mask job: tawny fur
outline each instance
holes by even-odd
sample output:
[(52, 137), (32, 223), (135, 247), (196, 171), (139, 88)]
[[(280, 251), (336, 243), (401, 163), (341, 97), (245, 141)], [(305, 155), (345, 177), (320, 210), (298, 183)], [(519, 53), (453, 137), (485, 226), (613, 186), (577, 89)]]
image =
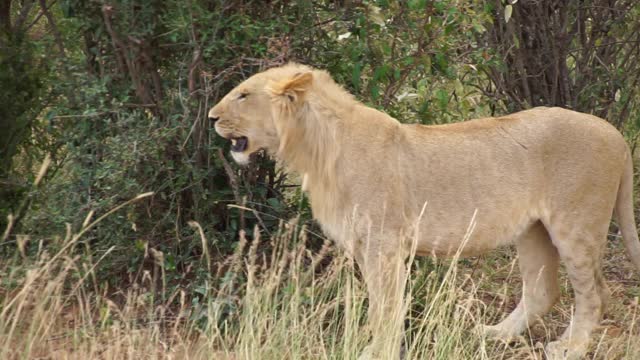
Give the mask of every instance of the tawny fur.
[[(397, 304), (406, 275), (386, 276), (379, 273), (390, 267), (388, 259), (404, 252), (412, 240), (418, 255), (450, 256), (460, 249), (463, 256), (478, 255), (502, 245), (516, 244), (524, 283), (522, 301), (502, 323), (486, 328), (487, 332), (500, 337), (512, 337), (524, 331), (529, 324), (549, 310), (558, 297), (557, 271), (559, 260), (564, 262), (576, 294), (576, 308), (572, 325), (560, 339), (546, 347), (550, 358), (577, 358), (586, 352), (590, 333), (598, 324), (609, 294), (600, 269), (609, 224), (614, 208), (631, 261), (640, 269), (640, 245), (634, 220), (632, 199), (633, 167), (629, 149), (621, 134), (607, 122), (594, 116), (557, 108), (537, 108), (498, 118), (488, 118), (440, 126), (404, 125), (386, 114), (361, 104), (332, 80), (326, 72), (294, 63), (254, 75), (229, 93), (209, 113), (219, 134), (227, 138), (247, 136), (249, 147), (241, 154), (232, 154), (245, 162), (251, 153), (263, 148), (279, 159), (291, 170), (303, 175), (314, 216), (327, 234), (356, 258), (367, 283), (370, 299), (370, 320), (381, 324), (389, 304)], [(466, 244), (461, 243), (474, 213), (476, 225)], [(373, 345), (379, 336), (374, 328)]]

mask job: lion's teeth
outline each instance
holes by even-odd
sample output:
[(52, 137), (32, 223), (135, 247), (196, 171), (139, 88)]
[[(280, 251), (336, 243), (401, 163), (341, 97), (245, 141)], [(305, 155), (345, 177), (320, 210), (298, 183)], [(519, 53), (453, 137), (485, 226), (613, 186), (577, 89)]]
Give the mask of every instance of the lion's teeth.
[(237, 140), (235, 139), (231, 139), (232, 146), (233, 144), (235, 146), (237, 142)]

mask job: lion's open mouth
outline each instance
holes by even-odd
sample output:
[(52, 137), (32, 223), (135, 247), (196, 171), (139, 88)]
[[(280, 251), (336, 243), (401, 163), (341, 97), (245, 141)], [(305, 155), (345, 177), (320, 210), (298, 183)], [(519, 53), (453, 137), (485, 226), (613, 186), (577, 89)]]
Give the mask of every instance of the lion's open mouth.
[(232, 146), (231, 147), (231, 151), (236, 152), (243, 152), (247, 149), (248, 145), (248, 139), (245, 135), (240, 137), (231, 139)]

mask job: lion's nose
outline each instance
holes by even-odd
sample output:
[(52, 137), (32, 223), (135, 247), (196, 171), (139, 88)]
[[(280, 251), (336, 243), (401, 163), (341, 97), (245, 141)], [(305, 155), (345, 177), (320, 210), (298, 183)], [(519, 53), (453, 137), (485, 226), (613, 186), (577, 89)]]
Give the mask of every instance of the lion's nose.
[(212, 123), (214, 123), (218, 121), (219, 119), (219, 117), (214, 117), (210, 116), (209, 119)]

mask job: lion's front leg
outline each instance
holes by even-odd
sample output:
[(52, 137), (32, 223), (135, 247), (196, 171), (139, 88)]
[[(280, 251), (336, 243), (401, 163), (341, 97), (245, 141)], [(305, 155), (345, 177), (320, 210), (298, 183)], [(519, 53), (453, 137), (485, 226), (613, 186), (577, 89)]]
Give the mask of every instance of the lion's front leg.
[(368, 318), (367, 324), (372, 336), (371, 341), (360, 356), (359, 360), (370, 359), (396, 359), (400, 358), (400, 352), (403, 335), (403, 329), (404, 319), (407, 307), (404, 301), (404, 293), (408, 270), (405, 265), (405, 257), (396, 251), (385, 252), (379, 251), (369, 251), (356, 258), (366, 283), (369, 297)]

